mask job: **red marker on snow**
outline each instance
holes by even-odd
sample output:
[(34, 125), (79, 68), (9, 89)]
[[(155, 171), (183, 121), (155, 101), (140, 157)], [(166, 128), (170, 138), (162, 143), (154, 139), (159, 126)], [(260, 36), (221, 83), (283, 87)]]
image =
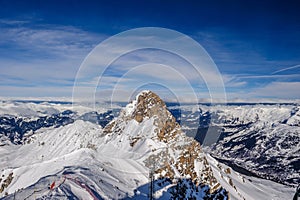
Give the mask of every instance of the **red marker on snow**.
[(51, 191), (55, 186), (55, 181), (51, 184), (50, 189)]

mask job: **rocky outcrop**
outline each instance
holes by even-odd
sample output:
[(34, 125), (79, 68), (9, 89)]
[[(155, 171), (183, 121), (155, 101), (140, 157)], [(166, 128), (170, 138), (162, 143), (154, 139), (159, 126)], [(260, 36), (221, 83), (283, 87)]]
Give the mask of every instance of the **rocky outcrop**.
[[(137, 145), (143, 145), (145, 140), (150, 138), (153, 143), (158, 144), (159, 148), (149, 147), (150, 150), (143, 161), (146, 167), (151, 171), (156, 179), (169, 179), (176, 183), (183, 178), (187, 179), (197, 186), (202, 185), (208, 186), (211, 193), (222, 189), (214, 176), (211, 168), (208, 163), (204, 154), (201, 149), (200, 144), (192, 138), (187, 137), (182, 131), (180, 126), (172, 114), (168, 111), (164, 102), (154, 93), (150, 91), (143, 91), (122, 111), (119, 117), (107, 125), (104, 129), (104, 134), (111, 135), (121, 135), (128, 134), (128, 143), (129, 148), (133, 148)], [(127, 125), (134, 121), (143, 127), (143, 123), (152, 122), (154, 123), (151, 125), (155, 127), (153, 132), (141, 133), (132, 133), (134, 135), (125, 131)]]
[(4, 181), (3, 179), (3, 182), (1, 177), (0, 180), (0, 193), (2, 193), (5, 189), (6, 188), (9, 186), (13, 179), (13, 173), (11, 173), (4, 179), (4, 177), (3, 176)]

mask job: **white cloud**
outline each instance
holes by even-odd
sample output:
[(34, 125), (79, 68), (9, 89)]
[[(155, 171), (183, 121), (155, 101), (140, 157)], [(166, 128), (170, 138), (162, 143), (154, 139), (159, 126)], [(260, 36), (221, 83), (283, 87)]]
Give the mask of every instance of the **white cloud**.
[[(47, 25), (31, 26), (30, 22), (26, 21), (18, 21), (0, 20), (0, 24), (7, 24), (1, 27), (0, 40), (0, 53), (0, 91), (1, 95), (15, 96), (31, 96), (35, 95), (42, 96), (70, 96), (72, 93), (72, 84), (80, 65), (90, 51), (107, 36), (84, 31), (75, 27)], [(178, 86), (176, 91), (187, 98), (190, 98), (180, 86), (183, 82), (178, 75), (182, 75), (199, 89), (198, 97), (203, 98), (209, 98), (209, 92), (202, 89), (207, 86), (201, 75), (204, 75), (211, 85), (213, 91), (214, 82), (220, 81), (220, 74), (216, 73), (215, 69), (210, 69), (207, 64), (207, 60), (203, 62), (204, 67), (200, 66), (201, 74), (187, 62), (177, 55), (156, 50), (141, 50), (124, 55), (114, 62), (109, 68), (112, 72), (102, 77), (101, 84), (104, 88), (114, 88), (119, 81), (117, 97), (121, 100), (127, 100), (128, 95), (131, 95), (126, 85), (130, 87), (137, 83), (137, 76), (145, 83), (154, 82), (161, 80)], [(225, 86), (230, 90), (227, 94), (229, 98), (241, 97), (246, 98), (264, 97), (287, 98), (300, 98), (298, 90), (300, 87), (299, 82), (279, 82), (278, 79), (283, 79), (298, 78), (299, 74), (280, 75), (276, 74), (264, 75), (243, 75), (223, 74), (222, 76)], [(131, 45), (130, 41), (136, 41), (137, 43), (153, 39), (151, 36), (145, 37), (137, 35), (132, 37), (127, 41), (110, 45), (106, 42), (105, 52), (97, 52), (90, 57), (87, 64), (91, 67), (82, 74), (86, 79), (83, 79), (78, 86), (82, 88), (82, 97), (91, 93), (84, 93), (91, 88), (97, 87), (97, 82), (100, 75), (99, 69), (116, 55), (125, 51)], [(166, 68), (152, 67), (150, 66), (141, 70), (134, 70), (128, 77), (116, 77), (114, 73), (122, 75), (140, 65), (150, 63), (168, 65), (178, 72), (177, 74), (173, 71)], [(225, 47), (218, 50), (215, 42), (212, 46), (222, 61), (233, 61), (234, 59), (229, 53), (223, 52)], [(250, 85), (252, 80), (260, 80), (270, 78), (273, 82), (265, 86), (258, 87), (251, 89), (245, 87)], [(158, 46), (171, 45), (172, 42), (181, 47), (182, 38), (173, 38), (177, 41), (158, 41)], [(189, 49), (187, 53), (191, 53), (190, 58), (201, 60), (201, 56), (197, 58), (197, 53)], [(213, 42), (214, 38), (205, 37), (207, 44)], [(104, 90), (103, 96), (110, 95), (112, 91)], [(278, 73), (287, 69), (283, 69), (273, 73)], [(223, 91), (217, 91), (221, 97)], [(240, 88), (244, 88), (245, 90), (236, 91)], [(232, 92), (230, 89), (236, 89)]]
[[(198, 43), (179, 33), (170, 31), (165, 29), (158, 29), (152, 30), (145, 28), (146, 29), (131, 30), (128, 32), (117, 35), (105, 41), (95, 48), (82, 65), (77, 77), (76, 87), (84, 86), (81, 84), (95, 79), (96, 76), (109, 77), (109, 79), (105, 79), (101, 82), (102, 86), (109, 86), (114, 88), (117, 83), (112, 81), (112, 74), (119, 77), (130, 71), (130, 76), (118, 83), (118, 90), (125, 89), (132, 91), (139, 87), (150, 83), (159, 84), (169, 88), (181, 90), (181, 96), (189, 98), (182, 88), (182, 80), (181, 76), (191, 83), (192, 87), (196, 90), (197, 96), (203, 95), (205, 91), (204, 97), (208, 97), (216, 98), (216, 94), (219, 98), (224, 98), (224, 87), (221, 75), (212, 60), (202, 47)], [(145, 64), (151, 64), (138, 71), (136, 67)], [(80, 95), (85, 91), (76, 90), (75, 96)], [(162, 68), (156, 64), (162, 64), (170, 68)], [(91, 95), (94, 91), (91, 86), (90, 93)]]
[(247, 75), (237, 76), (238, 79), (257, 79), (270, 78), (274, 79), (281, 78), (295, 78), (300, 77), (300, 74), (295, 74), (279, 75), (272, 74), (270, 75)]
[(242, 82), (239, 78), (238, 79), (236, 75), (228, 74), (222, 74), (222, 77), (226, 88), (236, 88), (247, 85), (247, 82), (242, 80)]
[[(0, 91), (1, 95), (14, 96), (31, 96), (35, 95), (42, 96), (55, 95), (69, 96), (73, 92), (69, 85), (72, 85), (77, 71), (81, 63), (85, 57), (94, 46), (105, 38), (105, 36), (84, 31), (74, 27), (66, 26), (44, 25), (32, 25), (29, 21), (0, 20), (1, 29), (0, 36), (0, 86)], [(56, 88), (57, 95), (53, 89)], [(35, 86), (30, 88), (26, 86)]]
[(299, 99), (300, 97), (300, 89), (299, 91), (300, 86), (300, 82), (271, 82), (271, 83), (261, 88), (258, 88), (249, 95), (261, 97), (263, 97), (280, 98), (285, 99)]
[(269, 83), (266, 85), (261, 85), (254, 87), (250, 89), (250, 88), (243, 89), (227, 92), (227, 96), (230, 103), (232, 101), (235, 102), (291, 102), (295, 101), (300, 98), (300, 94), (299, 90), (300, 86), (300, 82), (283, 82), (276, 81)]
[(298, 68), (300, 68), (300, 67), (299, 63), (298, 65), (296, 65), (289, 67), (283, 68), (272, 73), (273, 74), (275, 74), (286, 71)]
[(0, 19), (0, 24), (11, 25), (21, 25), (26, 24), (31, 22), (28, 20), (16, 20), (4, 19)]
[(66, 97), (70, 102), (72, 95), (72, 87), (68, 87), (66, 86), (62, 87), (44, 86), (27, 87), (11, 86), (0, 86), (1, 95), (2, 97), (4, 93), (6, 97)]
[(99, 42), (106, 36), (90, 33), (74, 27), (68, 26), (41, 25), (39, 26), (30, 26), (26, 25), (26, 26), (1, 27), (0, 38), (0, 46), (4, 45), (11, 46), (16, 50), (21, 49), (24, 51), (37, 54), (42, 52), (42, 55), (63, 57), (64, 58), (68, 57), (75, 58), (79, 55), (85, 55)]

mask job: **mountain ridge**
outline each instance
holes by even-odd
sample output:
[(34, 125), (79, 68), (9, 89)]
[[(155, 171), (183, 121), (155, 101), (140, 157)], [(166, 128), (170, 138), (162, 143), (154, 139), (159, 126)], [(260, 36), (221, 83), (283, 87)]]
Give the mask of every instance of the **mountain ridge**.
[[(115, 118), (102, 129), (97, 125), (78, 120), (68, 125), (56, 128), (49, 128), (41, 129), (35, 133), (26, 137), (26, 142), (10, 155), (5, 152), (13, 151), (15, 146), (3, 146), (7, 151), (0, 151), (2, 163), (7, 163), (10, 167), (4, 169), (5, 175), (13, 173), (11, 182), (2, 190), (11, 194), (18, 190), (20, 195), (27, 191), (32, 191), (32, 184), (41, 186), (41, 197), (57, 197), (67, 195), (79, 196), (93, 194), (89, 197), (99, 196), (106, 199), (117, 199), (124, 198), (128, 195), (134, 196), (138, 193), (149, 193), (149, 191), (136, 191), (139, 186), (149, 183), (149, 174), (153, 173), (154, 187), (161, 188), (153, 194), (159, 198), (179, 198), (183, 197), (196, 198), (218, 198), (227, 199), (227, 192), (219, 185), (199, 144), (191, 138), (185, 136), (175, 118), (167, 109), (165, 104), (155, 93), (148, 91), (143, 91), (129, 104), (121, 111), (119, 117)], [(48, 182), (54, 189), (47, 190), (44, 182)], [(47, 177), (55, 174), (53, 183)], [(10, 160), (9, 156), (19, 158), (15, 161)], [(110, 187), (114, 188), (114, 193), (108, 191)], [(29, 178), (31, 173), (35, 173), (34, 178)]]
[[(148, 146), (151, 150), (147, 159), (143, 161), (149, 169), (155, 162), (156, 168), (153, 172), (156, 179), (163, 178), (169, 178), (173, 180), (185, 177), (188, 177), (191, 181), (197, 185), (202, 184), (206, 184), (211, 188), (210, 192), (212, 193), (221, 188), (214, 176), (210, 167), (202, 151), (199, 143), (192, 138), (186, 136), (182, 131), (174, 116), (168, 111), (164, 102), (154, 93), (150, 91), (143, 91), (138, 94), (135, 100), (128, 104), (124, 110), (120, 112), (120, 117), (109, 123), (104, 129), (104, 134), (109, 135), (113, 133), (118, 135), (122, 135), (127, 132), (130, 132), (129, 141), (125, 149), (135, 148), (134, 146), (146, 143), (150, 139), (154, 141), (156, 147)], [(146, 136), (135, 131), (126, 130), (126, 126), (129, 124), (144, 124), (149, 122), (149, 126), (155, 126), (154, 130), (145, 132)], [(116, 140), (121, 140), (120, 137)]]
[[(0, 185), (3, 185), (3, 181), (9, 179), (9, 183), (0, 194), (3, 199), (21, 199), (25, 197), (34, 200), (34, 196), (42, 198), (54, 198), (58, 199), (66, 197), (92, 199), (148, 199), (151, 173), (154, 180), (154, 196), (160, 199), (183, 198), (182, 194), (187, 194), (198, 199), (207, 199), (219, 198), (224, 199), (229, 196), (233, 199), (260, 199), (265, 196), (275, 199), (279, 199), (292, 193), (290, 188), (269, 181), (257, 179), (236, 173), (229, 167), (216, 161), (201, 149), (199, 143), (195, 144), (193, 138), (186, 137), (185, 130), (180, 127), (174, 118), (161, 102), (158, 107), (154, 106), (161, 101), (147, 91), (138, 96), (121, 111), (119, 117), (109, 120), (110, 114), (101, 116), (105, 121), (111, 121), (102, 129), (95, 120), (88, 122), (91, 116), (99, 117), (97, 113), (92, 113), (76, 119), (70, 124), (57, 127), (53, 126), (39, 129), (25, 136), (26, 142), (18, 145), (8, 144), (0, 147), (0, 175), (4, 177)], [(193, 120), (199, 109), (193, 109), (192, 113), (185, 117)], [(48, 189), (54, 184), (53, 189)], [(259, 183), (265, 183), (264, 187)], [(8, 196), (4, 196), (7, 191)]]

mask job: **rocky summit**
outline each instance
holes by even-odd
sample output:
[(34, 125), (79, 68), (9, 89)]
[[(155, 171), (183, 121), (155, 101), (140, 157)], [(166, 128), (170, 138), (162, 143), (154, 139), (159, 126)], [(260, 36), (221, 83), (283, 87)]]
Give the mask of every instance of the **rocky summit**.
[[(203, 192), (210, 197), (217, 195), (226, 199), (226, 192), (220, 185), (214, 176), (211, 168), (198, 142), (192, 138), (186, 136), (172, 114), (168, 111), (165, 103), (154, 93), (150, 91), (143, 91), (121, 112), (120, 116), (105, 127), (104, 131), (109, 137), (114, 138), (111, 143), (117, 139), (126, 143), (122, 148), (132, 152), (138, 146), (137, 150), (142, 147), (147, 151), (138, 153), (144, 154), (142, 161), (149, 170), (152, 171), (155, 180), (169, 181), (173, 184), (182, 183), (182, 179), (187, 182), (185, 186), (181, 188), (191, 187), (190, 190), (183, 191), (193, 191), (188, 193), (195, 198)], [(147, 130), (149, 126), (153, 128), (148, 131), (142, 131), (145, 127)], [(181, 191), (179, 192), (184, 196), (185, 192)], [(127, 128), (134, 125), (134, 128)], [(124, 140), (124, 135), (128, 136)], [(137, 129), (138, 125), (141, 128)]]

